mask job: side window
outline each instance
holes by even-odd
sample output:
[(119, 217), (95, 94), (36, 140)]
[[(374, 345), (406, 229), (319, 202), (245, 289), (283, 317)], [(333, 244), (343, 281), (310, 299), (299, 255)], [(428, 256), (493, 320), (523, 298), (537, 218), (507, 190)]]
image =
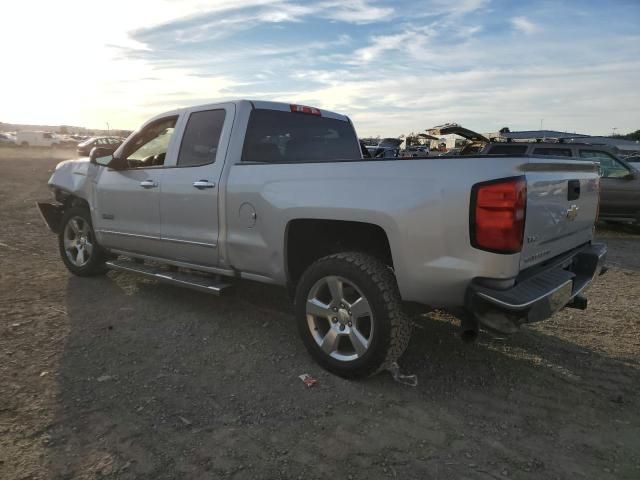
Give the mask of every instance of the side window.
[(599, 163), (600, 167), (601, 175), (604, 178), (619, 178), (624, 177), (631, 172), (621, 163), (611, 155), (605, 152), (590, 150), (580, 150), (580, 157)]
[(174, 132), (177, 116), (160, 119), (148, 125), (134, 136), (127, 144), (123, 152), (123, 157), (126, 161), (129, 168), (144, 168), (164, 165), (165, 157), (172, 137)]
[(225, 109), (193, 112), (189, 117), (182, 140), (178, 156), (177, 166), (195, 166), (209, 164), (215, 162), (219, 141), (225, 118)]
[(571, 150), (564, 148), (543, 148), (539, 147), (534, 149), (533, 154), (535, 155), (539, 155), (558, 156), (571, 157)]

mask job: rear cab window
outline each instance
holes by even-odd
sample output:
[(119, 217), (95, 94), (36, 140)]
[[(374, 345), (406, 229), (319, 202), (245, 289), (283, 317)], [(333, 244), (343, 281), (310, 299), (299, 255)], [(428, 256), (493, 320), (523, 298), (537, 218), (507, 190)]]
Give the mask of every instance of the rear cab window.
[(526, 153), (528, 145), (517, 145), (509, 144), (507, 145), (494, 145), (489, 149), (488, 154), (513, 155), (522, 155)]
[(546, 147), (538, 147), (533, 150), (533, 154), (536, 155), (556, 156), (567, 157), (571, 157), (572, 155), (571, 149), (566, 148)]
[(310, 114), (266, 109), (255, 109), (250, 113), (242, 154), (242, 162), (281, 163), (312, 162), (325, 162), (363, 159), (353, 126), (347, 121)]

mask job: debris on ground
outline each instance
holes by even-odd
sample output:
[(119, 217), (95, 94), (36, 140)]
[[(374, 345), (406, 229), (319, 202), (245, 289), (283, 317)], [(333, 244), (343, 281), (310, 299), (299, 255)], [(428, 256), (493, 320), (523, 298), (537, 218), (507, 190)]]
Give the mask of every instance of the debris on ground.
[(414, 375), (406, 375), (401, 373), (399, 365), (395, 362), (393, 362), (388, 369), (392, 376), (395, 381), (408, 386), (415, 387), (418, 385), (418, 380), (417, 375), (413, 374)]
[(318, 380), (310, 375), (306, 373), (305, 374), (299, 375), (299, 377), (308, 388), (312, 387), (318, 383)]

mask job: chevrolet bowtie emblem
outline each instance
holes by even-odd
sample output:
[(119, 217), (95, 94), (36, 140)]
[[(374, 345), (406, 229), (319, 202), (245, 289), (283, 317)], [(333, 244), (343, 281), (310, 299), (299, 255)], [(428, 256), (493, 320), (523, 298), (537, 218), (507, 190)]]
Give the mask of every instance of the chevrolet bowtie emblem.
[(579, 207), (578, 206), (574, 204), (575, 205), (571, 205), (571, 207), (567, 209), (566, 216), (567, 220), (570, 221), (574, 221), (576, 218), (578, 214)]

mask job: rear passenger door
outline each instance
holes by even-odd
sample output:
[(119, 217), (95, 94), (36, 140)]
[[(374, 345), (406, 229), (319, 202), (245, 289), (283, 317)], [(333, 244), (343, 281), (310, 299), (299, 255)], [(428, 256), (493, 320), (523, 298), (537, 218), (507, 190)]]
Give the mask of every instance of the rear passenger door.
[(161, 223), (161, 234), (166, 258), (196, 265), (213, 266), (218, 265), (218, 257), (219, 213), (220, 181), (236, 107), (231, 103), (212, 106), (195, 108), (190, 110), (185, 114), (181, 129), (181, 139), (176, 162), (165, 171), (160, 201)]

